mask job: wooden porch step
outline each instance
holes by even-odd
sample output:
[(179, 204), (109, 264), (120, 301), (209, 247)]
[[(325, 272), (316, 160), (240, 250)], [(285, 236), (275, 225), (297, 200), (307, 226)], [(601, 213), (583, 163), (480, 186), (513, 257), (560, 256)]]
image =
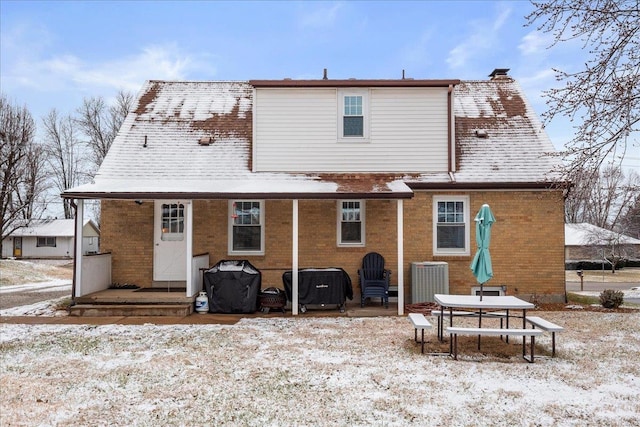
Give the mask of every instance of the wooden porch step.
[(98, 317), (119, 316), (172, 316), (176, 317), (187, 316), (193, 312), (193, 304), (76, 304), (70, 308), (70, 316)]

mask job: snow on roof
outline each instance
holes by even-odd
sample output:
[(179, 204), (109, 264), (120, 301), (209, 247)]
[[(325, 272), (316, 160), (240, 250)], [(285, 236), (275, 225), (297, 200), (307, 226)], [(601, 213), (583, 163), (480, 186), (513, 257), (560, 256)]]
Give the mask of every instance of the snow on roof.
[[(74, 237), (75, 219), (44, 219), (42, 220), (32, 220), (28, 226), (16, 229), (11, 235), (19, 237), (38, 236), (45, 237)], [(97, 227), (90, 218), (84, 221), (84, 226), (91, 224), (97, 231)]]
[(557, 164), (557, 159), (549, 155), (555, 152), (553, 145), (543, 129), (542, 124), (524, 96), (519, 84), (511, 78), (501, 78), (496, 80), (480, 81), (464, 81), (454, 89), (454, 103), (457, 169), (455, 176), (457, 182), (528, 182), (553, 181), (556, 177), (550, 173)]
[[(141, 90), (136, 108), (128, 116), (92, 183), (65, 191), (65, 197), (135, 197), (147, 195), (188, 196), (192, 198), (222, 197), (236, 195), (339, 195), (374, 195), (378, 197), (410, 197), (412, 192), (404, 182), (445, 185), (451, 184), (451, 176), (445, 172), (409, 176), (376, 174), (343, 174), (257, 173), (251, 171), (253, 86), (248, 82), (235, 81), (183, 82), (149, 81)], [(457, 183), (536, 183), (549, 181), (547, 174), (553, 167), (553, 160), (544, 154), (554, 150), (536, 115), (523, 97), (520, 87), (510, 77), (496, 80), (460, 82), (455, 88), (454, 100), (457, 170), (453, 176)], [(479, 138), (475, 130), (484, 130), (487, 137)]]
[(632, 237), (616, 233), (612, 231), (604, 229), (588, 223), (570, 223), (565, 225), (565, 246), (572, 246), (599, 245), (608, 245), (614, 242), (617, 244), (640, 245), (640, 240)]

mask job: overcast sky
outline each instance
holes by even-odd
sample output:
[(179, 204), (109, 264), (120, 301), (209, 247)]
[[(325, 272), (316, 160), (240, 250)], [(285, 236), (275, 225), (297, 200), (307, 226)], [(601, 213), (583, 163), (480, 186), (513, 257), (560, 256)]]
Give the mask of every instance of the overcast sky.
[[(147, 79), (188, 80), (234, 80), (298, 78), (321, 78), (325, 67), (330, 78), (401, 78), (404, 69), (406, 77), (445, 79), (485, 79), (494, 68), (511, 68), (510, 75), (517, 79), (537, 112), (546, 110), (542, 92), (556, 84), (552, 68), (574, 71), (583, 67), (587, 57), (580, 42), (566, 43), (549, 50), (551, 37), (526, 26), (525, 16), (533, 9), (529, 1), (293, 2), (271, 2), (73, 1), (0, 1), (0, 71), (2, 92), (15, 102), (26, 105), (38, 120), (54, 107), (63, 113), (72, 113), (86, 97), (101, 95), (110, 100), (120, 88), (137, 93)], [(557, 149), (573, 136), (568, 121), (557, 120), (546, 128)]]

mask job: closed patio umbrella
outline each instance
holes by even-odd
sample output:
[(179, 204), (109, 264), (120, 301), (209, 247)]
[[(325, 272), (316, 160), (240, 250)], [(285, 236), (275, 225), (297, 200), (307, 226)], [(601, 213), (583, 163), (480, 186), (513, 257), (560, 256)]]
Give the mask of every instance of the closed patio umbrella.
[(489, 248), (492, 224), (496, 221), (494, 216), (488, 204), (484, 204), (475, 217), (476, 227), (476, 240), (478, 248), (470, 267), (480, 286), (480, 300), (482, 300), (484, 283), (493, 277), (492, 263)]

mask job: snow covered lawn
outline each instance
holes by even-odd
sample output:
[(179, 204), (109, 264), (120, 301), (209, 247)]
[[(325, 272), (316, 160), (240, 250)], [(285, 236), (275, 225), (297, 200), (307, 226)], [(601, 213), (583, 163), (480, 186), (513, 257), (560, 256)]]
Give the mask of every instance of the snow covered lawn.
[[(36, 325), (0, 325), (0, 426), (33, 425), (107, 425), (111, 426), (206, 425), (274, 426), (289, 425), (362, 426), (444, 425), (541, 426), (640, 426), (640, 313), (558, 312), (535, 313), (566, 328), (558, 337), (558, 357), (537, 359), (535, 364), (527, 364), (518, 354), (519, 342), (509, 344), (516, 349), (514, 357), (464, 350), (458, 362), (446, 357), (422, 355), (413, 340), (413, 329), (406, 318), (245, 318), (234, 325), (142, 325), (138, 326)], [(551, 346), (547, 335), (536, 341), (543, 351)], [(426, 334), (435, 345), (434, 329)]]

